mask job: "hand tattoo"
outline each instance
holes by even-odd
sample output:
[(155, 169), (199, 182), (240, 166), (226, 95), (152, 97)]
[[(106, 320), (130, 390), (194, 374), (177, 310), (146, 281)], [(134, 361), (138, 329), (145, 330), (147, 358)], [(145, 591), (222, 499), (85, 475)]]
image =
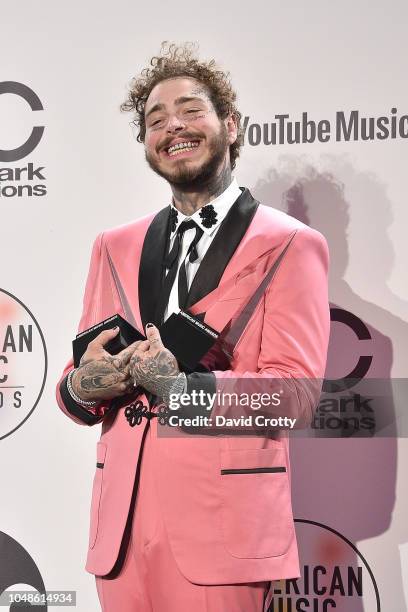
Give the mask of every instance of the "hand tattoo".
[(126, 393), (134, 389), (132, 378), (126, 379), (129, 374), (127, 366), (123, 362), (122, 358), (109, 355), (97, 360), (85, 360), (81, 359), (76, 380), (74, 387), (74, 391), (81, 397), (81, 395), (97, 397), (99, 391), (110, 388), (119, 383), (127, 383)]
[(160, 397), (166, 397), (175, 378), (180, 372), (177, 361), (173, 354), (165, 348), (161, 348), (158, 352), (153, 355), (149, 353), (145, 358), (142, 353), (136, 353), (131, 357), (130, 364), (130, 370), (134, 379), (135, 384), (143, 386), (147, 390)]

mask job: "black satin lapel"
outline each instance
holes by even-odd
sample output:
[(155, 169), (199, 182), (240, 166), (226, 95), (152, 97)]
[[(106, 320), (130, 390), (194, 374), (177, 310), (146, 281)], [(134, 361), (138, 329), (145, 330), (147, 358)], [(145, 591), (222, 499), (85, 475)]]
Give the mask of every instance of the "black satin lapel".
[(219, 229), (205, 254), (193, 280), (188, 297), (186, 308), (190, 307), (216, 288), (220, 281), (225, 269), (249, 226), (258, 207), (259, 202), (253, 198), (248, 188), (241, 188), (243, 191), (231, 207), (228, 213), (222, 222)]
[(139, 305), (141, 317), (144, 329), (148, 322), (153, 322), (156, 326), (160, 325), (160, 315), (158, 316), (156, 312), (161, 289), (163, 269), (162, 265), (167, 248), (170, 205), (158, 212), (152, 221), (146, 233), (143, 245), (140, 264), (138, 284), (139, 290)]

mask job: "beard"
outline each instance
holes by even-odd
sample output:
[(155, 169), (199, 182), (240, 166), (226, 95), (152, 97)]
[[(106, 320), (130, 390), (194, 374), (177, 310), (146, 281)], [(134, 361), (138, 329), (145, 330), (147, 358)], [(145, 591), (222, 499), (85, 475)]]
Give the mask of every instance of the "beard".
[[(148, 164), (153, 171), (164, 179), (171, 185), (177, 186), (178, 189), (184, 191), (199, 191), (206, 186), (216, 174), (225, 157), (226, 151), (229, 146), (227, 129), (222, 121), (219, 133), (207, 138), (207, 142), (209, 153), (208, 159), (198, 166), (192, 167), (187, 160), (180, 160), (175, 163), (175, 168), (169, 171), (163, 170), (154, 158), (145, 150), (145, 157)], [(197, 139), (198, 134), (187, 134), (185, 138)]]

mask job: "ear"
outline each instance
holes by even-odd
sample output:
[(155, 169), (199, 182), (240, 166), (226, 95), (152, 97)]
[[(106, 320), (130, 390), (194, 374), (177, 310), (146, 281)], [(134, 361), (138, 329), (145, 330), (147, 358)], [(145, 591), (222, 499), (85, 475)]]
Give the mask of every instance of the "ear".
[(229, 144), (233, 144), (236, 141), (238, 133), (238, 130), (236, 118), (234, 114), (230, 113), (224, 120), (224, 123), (227, 131)]

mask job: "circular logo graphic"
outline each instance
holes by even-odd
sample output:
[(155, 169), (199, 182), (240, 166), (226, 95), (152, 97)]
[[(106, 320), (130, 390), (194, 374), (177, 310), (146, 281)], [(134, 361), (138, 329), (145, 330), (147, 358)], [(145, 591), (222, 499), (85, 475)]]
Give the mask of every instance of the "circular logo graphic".
[(35, 318), (29, 309), (16, 297), (4, 289), (0, 289), (0, 440), (16, 431), (31, 415), (38, 403), (44, 388), (47, 371), (47, 353), (43, 334)]
[[(30, 135), (26, 141), (14, 149), (8, 150), (4, 150), (0, 148), (0, 162), (4, 162), (8, 163), (17, 161), (29, 155), (38, 145), (44, 132), (44, 126), (34, 126)], [(11, 94), (16, 95), (24, 99), (28, 104), (32, 111), (43, 111), (43, 106), (37, 94), (29, 87), (25, 84), (13, 81), (4, 81), (0, 83), (0, 94)]]
[[(6, 591), (8, 592), (17, 591), (33, 591), (41, 594), (45, 594), (45, 586), (40, 572), (35, 562), (21, 544), (5, 533), (0, 532), (0, 558), (6, 562), (0, 564), (0, 596)], [(33, 606), (12, 603), (9, 609), (23, 611), (28, 609), (33, 610)], [(35, 612), (47, 612), (48, 608), (47, 604), (35, 606)]]
[(296, 533), (299, 551), (301, 578), (272, 582), (273, 599), (267, 612), (363, 612), (367, 610), (374, 612), (380, 612), (380, 599), (377, 585), (373, 573), (366, 560), (353, 543), (340, 533), (330, 527), (311, 520), (295, 519)]

